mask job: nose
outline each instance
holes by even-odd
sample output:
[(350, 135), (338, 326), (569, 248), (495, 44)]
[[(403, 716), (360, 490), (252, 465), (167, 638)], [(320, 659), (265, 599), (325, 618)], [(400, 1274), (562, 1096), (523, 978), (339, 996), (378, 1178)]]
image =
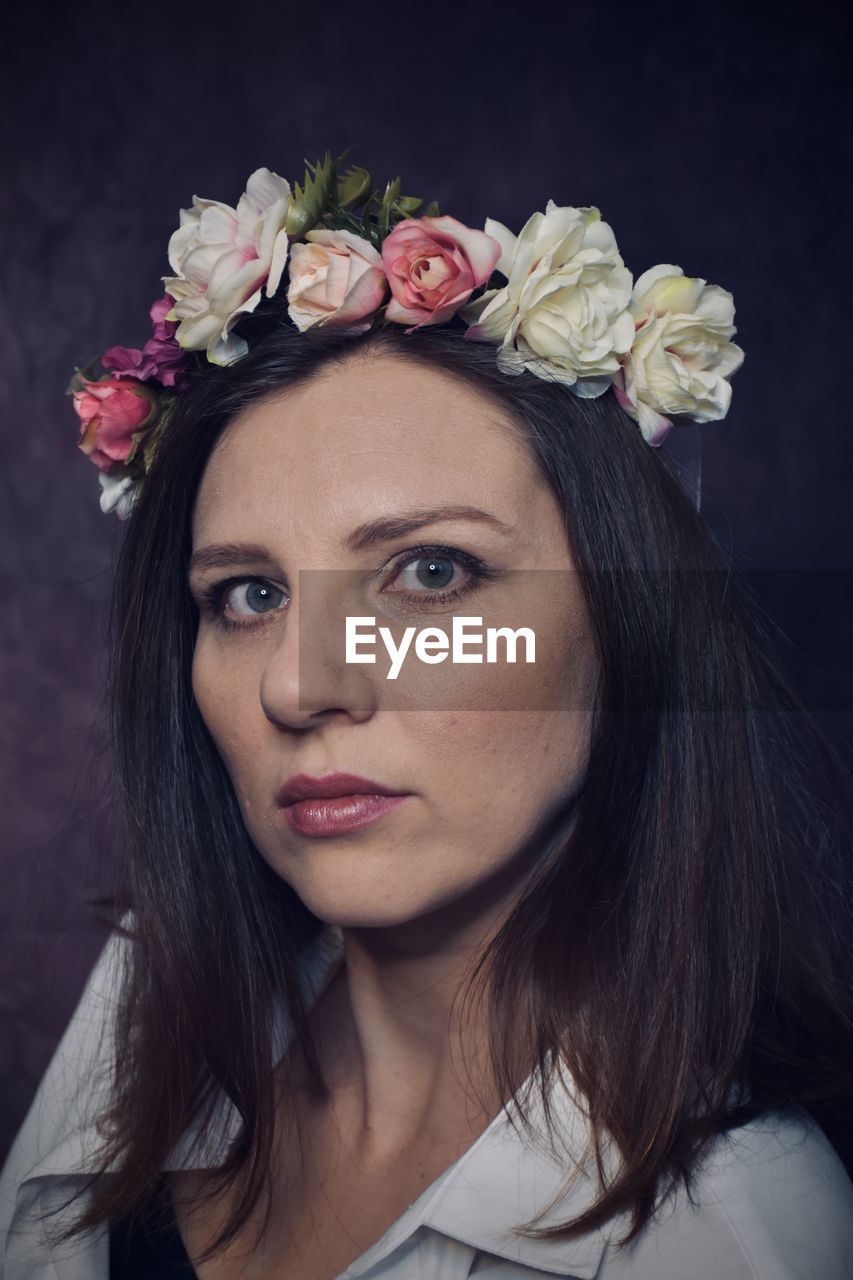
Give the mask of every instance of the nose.
[(337, 715), (344, 715), (356, 721), (366, 720), (377, 709), (378, 693), (372, 666), (350, 664), (345, 661), (345, 628), (348, 583), (342, 570), (300, 570), (287, 607), (286, 623), (262, 670), (259, 692), (262, 709), (270, 722), (282, 728), (305, 729)]

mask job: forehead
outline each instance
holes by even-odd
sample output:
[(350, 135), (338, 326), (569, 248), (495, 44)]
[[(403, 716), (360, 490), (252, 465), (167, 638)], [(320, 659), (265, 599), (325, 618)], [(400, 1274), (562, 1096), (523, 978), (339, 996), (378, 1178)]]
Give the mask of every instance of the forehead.
[(211, 537), (271, 536), (311, 526), (333, 540), (367, 517), (417, 505), (460, 504), (481, 505), (506, 520), (522, 521), (545, 487), (519, 431), (502, 408), (474, 388), (440, 370), (383, 354), (327, 367), (301, 386), (276, 392), (250, 406), (229, 425), (209, 461), (199, 491), (194, 516), (194, 542)]

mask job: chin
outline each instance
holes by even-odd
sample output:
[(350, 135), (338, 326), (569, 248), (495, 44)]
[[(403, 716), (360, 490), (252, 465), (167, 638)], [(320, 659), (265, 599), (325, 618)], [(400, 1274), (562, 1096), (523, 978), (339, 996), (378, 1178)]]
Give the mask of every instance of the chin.
[(314, 915), (325, 923), (343, 928), (371, 928), (394, 927), (419, 920), (444, 907), (464, 892), (464, 887), (449, 890), (446, 886), (413, 883), (414, 877), (406, 872), (396, 881), (384, 868), (381, 874), (367, 875), (363, 856), (349, 869), (339, 863), (323, 868), (322, 874), (305, 874), (304, 865), (298, 874), (285, 876), (299, 898)]
[(395, 898), (385, 889), (382, 894), (371, 891), (369, 886), (354, 887), (349, 892), (344, 884), (293, 886), (299, 897), (312, 913), (325, 923), (343, 928), (377, 928), (398, 926), (417, 919), (426, 914), (435, 906), (435, 901), (424, 895), (422, 900), (412, 899), (411, 890)]

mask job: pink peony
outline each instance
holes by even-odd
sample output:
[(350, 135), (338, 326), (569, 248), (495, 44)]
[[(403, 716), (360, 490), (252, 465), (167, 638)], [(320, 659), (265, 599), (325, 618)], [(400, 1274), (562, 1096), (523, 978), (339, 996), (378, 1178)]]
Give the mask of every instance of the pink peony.
[(382, 302), (387, 291), (387, 281), (381, 256), (368, 240), (346, 230), (314, 229), (306, 233), (306, 243), (294, 242), (290, 248), (288, 312), (300, 332), (318, 325), (330, 325), (355, 334), (370, 329), (373, 314)]
[(187, 367), (188, 357), (174, 336), (178, 323), (164, 319), (174, 304), (174, 300), (167, 294), (154, 302), (150, 309), (150, 314), (153, 325), (153, 334), (142, 350), (116, 346), (112, 347), (103, 354), (101, 360), (104, 367), (127, 376), (146, 381), (156, 377), (164, 386), (174, 386), (178, 377)]
[(404, 220), (396, 224), (382, 243), (382, 256), (393, 297), (385, 309), (386, 319), (399, 323), (414, 322), (406, 332), (410, 333), (424, 325), (443, 323), (468, 301), (473, 290), (488, 280), (503, 250), (498, 241), (484, 232), (470, 228), (450, 215)]
[(91, 381), (80, 377), (81, 387), (73, 389), (74, 407), (81, 421), (79, 448), (88, 455), (100, 470), (109, 470), (117, 463), (123, 463), (132, 449), (132, 434), (139, 430), (154, 408), (154, 400), (138, 385), (119, 378)]

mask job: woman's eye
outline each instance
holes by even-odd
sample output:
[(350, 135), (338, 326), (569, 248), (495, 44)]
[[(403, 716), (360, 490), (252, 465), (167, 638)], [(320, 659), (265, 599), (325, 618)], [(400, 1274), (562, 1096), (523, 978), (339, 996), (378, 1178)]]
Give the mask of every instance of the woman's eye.
[(454, 558), (443, 554), (421, 554), (406, 562), (403, 568), (396, 573), (393, 580), (402, 590), (416, 594), (451, 591), (455, 590), (465, 578), (465, 573), (456, 573), (460, 562)]
[(284, 595), (283, 591), (267, 582), (256, 580), (251, 580), (233, 585), (222, 594), (222, 605), (231, 608), (233, 612), (240, 616), (249, 617), (256, 614), (270, 611), (278, 607)]
[[(475, 557), (461, 551), (424, 548), (412, 551), (402, 560), (401, 567), (392, 571), (391, 583), (382, 591), (407, 598), (413, 605), (426, 607), (447, 604), (477, 587), (481, 579), (494, 576), (494, 572)], [(258, 578), (231, 578), (215, 584), (199, 592), (199, 607), (208, 614), (214, 624), (226, 629), (245, 629), (254, 625), (253, 621), (262, 615), (280, 610), (287, 601), (287, 592), (267, 580)]]

